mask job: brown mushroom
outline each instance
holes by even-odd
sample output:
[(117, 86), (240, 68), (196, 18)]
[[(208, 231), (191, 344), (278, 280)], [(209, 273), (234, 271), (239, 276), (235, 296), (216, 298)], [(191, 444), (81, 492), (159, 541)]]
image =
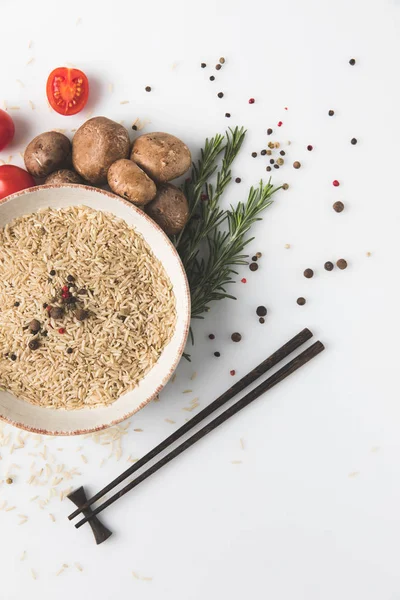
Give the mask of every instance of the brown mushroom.
[(172, 184), (163, 184), (158, 189), (157, 194), (153, 201), (146, 206), (146, 212), (164, 231), (168, 235), (175, 235), (181, 231), (187, 222), (189, 217), (189, 208), (187, 200), (185, 196), (181, 190)]
[(107, 182), (107, 173), (110, 166), (116, 161), (122, 158), (128, 158), (129, 154), (130, 141), (126, 129), (121, 125), (105, 117), (95, 117), (85, 122), (78, 130), (73, 138), (72, 147), (72, 159), (75, 170), (86, 180), (94, 184), (102, 184)]
[(50, 174), (46, 179), (44, 184), (83, 184), (84, 182), (80, 175), (71, 169), (60, 169)]
[(58, 132), (52, 131), (43, 133), (36, 137), (30, 142), (25, 151), (24, 158), (26, 168), (31, 175), (38, 178), (42, 178), (47, 176), (54, 171), (69, 165), (71, 161), (71, 142), (66, 136)]
[(155, 196), (157, 192), (156, 185), (138, 165), (129, 159), (120, 159), (111, 165), (108, 171), (108, 184), (113, 192), (130, 201), (138, 205), (143, 206), (152, 200)]
[(191, 167), (191, 154), (189, 149), (181, 140), (170, 134), (160, 132), (156, 132), (139, 136), (134, 142), (131, 154), (131, 159), (135, 162), (154, 180), (161, 183), (167, 182), (176, 178), (184, 174)]

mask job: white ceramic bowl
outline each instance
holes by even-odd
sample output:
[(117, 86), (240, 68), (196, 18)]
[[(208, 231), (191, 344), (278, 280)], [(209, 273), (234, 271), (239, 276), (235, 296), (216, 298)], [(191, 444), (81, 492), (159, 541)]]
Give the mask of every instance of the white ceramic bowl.
[(50, 185), (31, 188), (5, 198), (0, 204), (0, 227), (20, 216), (32, 213), (43, 207), (59, 208), (76, 205), (85, 205), (94, 209), (110, 212), (136, 228), (142, 235), (156, 256), (162, 263), (172, 283), (176, 299), (177, 321), (174, 334), (170, 342), (164, 349), (158, 361), (135, 389), (123, 395), (110, 406), (69, 411), (58, 409), (40, 408), (14, 396), (8, 392), (0, 391), (0, 419), (24, 429), (38, 433), (54, 435), (67, 435), (84, 434), (100, 430), (116, 424), (128, 418), (143, 407), (161, 391), (173, 373), (182, 355), (188, 334), (190, 319), (190, 297), (188, 284), (184, 268), (174, 247), (162, 230), (143, 212), (121, 198), (109, 192), (83, 185)]

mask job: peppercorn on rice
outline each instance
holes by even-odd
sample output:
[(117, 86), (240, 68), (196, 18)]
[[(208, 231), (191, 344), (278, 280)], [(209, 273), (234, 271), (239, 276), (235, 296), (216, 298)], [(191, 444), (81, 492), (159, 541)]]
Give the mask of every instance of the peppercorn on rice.
[(111, 404), (121, 395), (135, 387), (156, 362), (173, 335), (176, 321), (175, 298), (172, 287), (163, 267), (141, 235), (123, 221), (110, 214), (81, 206), (57, 210), (48, 208), (15, 220), (0, 230), (0, 386), (33, 404), (52, 408), (75, 409)]

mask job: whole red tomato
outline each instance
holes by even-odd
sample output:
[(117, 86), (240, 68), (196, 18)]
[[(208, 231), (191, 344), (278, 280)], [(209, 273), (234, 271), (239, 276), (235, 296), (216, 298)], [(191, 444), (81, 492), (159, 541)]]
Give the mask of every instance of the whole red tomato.
[(12, 194), (22, 190), (36, 185), (35, 181), (29, 173), (23, 169), (13, 165), (4, 165), (0, 167), (0, 200)]
[(48, 100), (52, 108), (58, 113), (66, 116), (73, 115), (79, 112), (83, 109), (87, 102), (89, 94), (89, 83), (87, 77), (82, 71), (73, 68), (59, 67), (52, 71), (49, 76), (47, 81), (46, 90)]
[(0, 109), (0, 151), (6, 147), (12, 140), (14, 136), (15, 131), (15, 127), (12, 119), (6, 111)]

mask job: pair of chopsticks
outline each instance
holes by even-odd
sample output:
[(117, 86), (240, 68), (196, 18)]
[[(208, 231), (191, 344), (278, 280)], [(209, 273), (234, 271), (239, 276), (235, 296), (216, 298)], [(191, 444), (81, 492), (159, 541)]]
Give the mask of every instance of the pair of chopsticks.
[[(227, 420), (284, 379), (289, 375), (300, 368), (324, 350), (323, 343), (317, 341), (285, 365), (221, 414), (190, 437), (108, 499), (95, 509), (91, 509), (92, 505), (142, 467), (227, 402), (278, 364), (312, 337), (311, 330), (304, 329), (256, 367), (210, 404), (182, 426), (96, 494), (81, 504), (68, 518), (72, 520), (82, 513), (86, 513), (85, 517), (74, 526), (79, 528), (88, 521), (92, 522), (97, 515), (139, 484)], [(77, 504), (76, 500), (71, 499)]]

